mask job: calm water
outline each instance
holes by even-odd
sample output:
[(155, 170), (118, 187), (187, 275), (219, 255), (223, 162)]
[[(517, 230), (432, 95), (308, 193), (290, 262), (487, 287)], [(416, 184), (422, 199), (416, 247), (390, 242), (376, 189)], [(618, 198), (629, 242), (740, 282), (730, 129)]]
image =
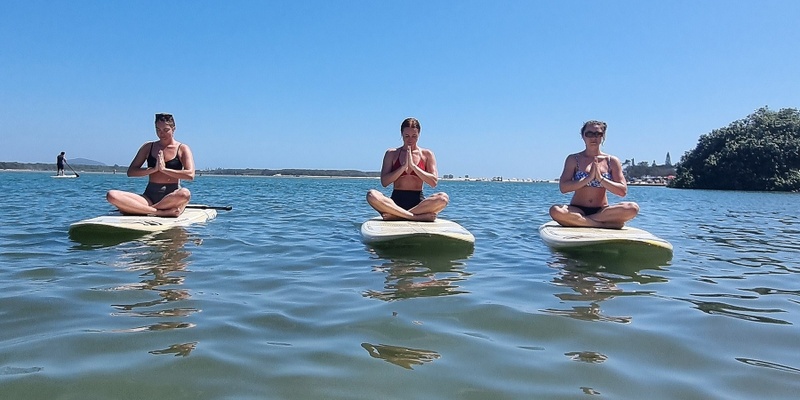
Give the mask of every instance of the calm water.
[(234, 206), (210, 222), (118, 244), (99, 246), (73, 242), (68, 235), (68, 224), (111, 211), (103, 196), (109, 187), (141, 191), (146, 181), (117, 175), (84, 174), (78, 179), (52, 179), (44, 173), (1, 172), (0, 266), (0, 399), (55, 399), (159, 398), (182, 399), (569, 399), (593, 397), (613, 399), (722, 399), (795, 398), (800, 391), (800, 223), (797, 194), (685, 191), (656, 187), (630, 187), (628, 199), (639, 202), (644, 212), (632, 223), (668, 240), (676, 247), (672, 258), (647, 253), (570, 255), (551, 251), (539, 239), (536, 227), (545, 222), (549, 204), (568, 201), (552, 184), (441, 182), (453, 201), (441, 216), (459, 222), (476, 236), (475, 249), (439, 252), (422, 249), (374, 250), (360, 243), (359, 224), (374, 215), (364, 200), (366, 190), (379, 186), (377, 180), (204, 177), (188, 184), (196, 203)]

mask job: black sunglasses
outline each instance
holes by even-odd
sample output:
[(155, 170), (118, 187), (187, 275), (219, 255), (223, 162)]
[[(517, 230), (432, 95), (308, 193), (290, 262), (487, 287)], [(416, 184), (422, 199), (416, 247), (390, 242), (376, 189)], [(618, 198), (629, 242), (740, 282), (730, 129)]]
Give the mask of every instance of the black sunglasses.
[(602, 137), (604, 136), (604, 132), (592, 131), (585, 131), (584, 134), (585, 137), (589, 138)]

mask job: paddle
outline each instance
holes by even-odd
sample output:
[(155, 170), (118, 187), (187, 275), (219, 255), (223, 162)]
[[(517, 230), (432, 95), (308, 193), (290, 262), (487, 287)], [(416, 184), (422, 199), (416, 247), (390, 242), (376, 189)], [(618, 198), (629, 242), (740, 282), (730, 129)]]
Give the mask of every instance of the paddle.
[(79, 177), (79, 174), (76, 172), (75, 171), (66, 161), (65, 159), (64, 161), (65, 165), (67, 165), (72, 171), (76, 176), (77, 177)]
[(206, 209), (223, 210), (228, 211), (232, 210), (232, 206), (217, 206), (197, 205), (188, 205), (184, 208), (191, 209)]

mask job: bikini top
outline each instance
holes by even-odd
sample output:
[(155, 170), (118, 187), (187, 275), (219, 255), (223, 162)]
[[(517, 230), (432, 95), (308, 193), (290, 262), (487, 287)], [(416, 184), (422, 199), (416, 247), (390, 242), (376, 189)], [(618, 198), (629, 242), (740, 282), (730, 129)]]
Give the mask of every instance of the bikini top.
[[(171, 160), (165, 162), (165, 167), (168, 169), (178, 170), (182, 170), (183, 166), (178, 156), (179, 152), (180, 151), (176, 151), (176, 156)], [(150, 168), (155, 167), (157, 162), (156, 157), (152, 155), (152, 147), (155, 142), (151, 142), (150, 151), (148, 152), (147, 165)], [(183, 144), (179, 144), (178, 150), (180, 150), (180, 146)]]
[[(589, 176), (587, 172), (578, 169), (579, 162), (577, 154), (576, 157), (576, 170), (573, 176), (573, 180), (576, 181), (580, 180)], [(609, 160), (607, 157), (606, 161), (608, 166), (608, 172), (602, 173), (601, 172), (601, 176), (606, 179), (611, 179), (611, 165)], [(602, 187), (600, 181), (593, 179), (586, 185), (592, 187)]]
[[(392, 172), (401, 166), (399, 156), (394, 162), (392, 166)], [(420, 160), (417, 164), (417, 165), (420, 169), (425, 170), (426, 168), (426, 164), (424, 160), (425, 159), (420, 158)], [(412, 175), (417, 176), (416, 172), (413, 171), (409, 174), (409, 173), (405, 171), (400, 175), (402, 176), (407, 175)]]

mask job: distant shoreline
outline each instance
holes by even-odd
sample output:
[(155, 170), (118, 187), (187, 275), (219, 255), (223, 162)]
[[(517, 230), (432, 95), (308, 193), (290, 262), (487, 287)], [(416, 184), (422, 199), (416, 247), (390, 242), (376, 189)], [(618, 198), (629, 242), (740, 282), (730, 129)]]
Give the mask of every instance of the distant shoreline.
[[(380, 171), (339, 170), (327, 169), (302, 169), (298, 168), (288, 169), (223, 168), (216, 169), (196, 170), (196, 176), (232, 176), (255, 177), (301, 177), (324, 178), (351, 178), (380, 179)], [(443, 181), (494, 182), (537, 183), (552, 183), (552, 180), (546, 180), (527, 178), (512, 178), (494, 177), (490, 178), (461, 176), (457, 177), (451, 174), (446, 174), (438, 178)], [(34, 163), (0, 162), (0, 171), (56, 172), (55, 163)], [(69, 167), (80, 173), (100, 173), (115, 174), (120, 173), (125, 174), (127, 167), (100, 165), (74, 164)]]
[[(196, 171), (196, 177), (232, 177), (255, 178), (297, 179), (305, 178), (328, 179), (380, 179), (380, 176), (361, 176), (339, 175), (280, 174), (268, 175), (246, 174), (233, 174), (209, 173), (206, 171)], [(527, 178), (523, 179), (517, 178), (498, 180), (483, 178), (466, 178), (460, 177), (448, 178), (440, 177), (438, 181), (458, 182), (508, 183), (558, 183), (557, 181), (551, 180), (538, 180)], [(55, 175), (55, 170), (28, 169), (0, 168), (0, 173), (7, 172), (13, 172), (36, 173)], [(125, 173), (121, 171), (90, 171), (79, 169), (75, 169), (80, 174), (109, 174), (113, 175), (117, 174), (124, 175)], [(72, 175), (72, 171), (68, 171), (66, 175)]]

